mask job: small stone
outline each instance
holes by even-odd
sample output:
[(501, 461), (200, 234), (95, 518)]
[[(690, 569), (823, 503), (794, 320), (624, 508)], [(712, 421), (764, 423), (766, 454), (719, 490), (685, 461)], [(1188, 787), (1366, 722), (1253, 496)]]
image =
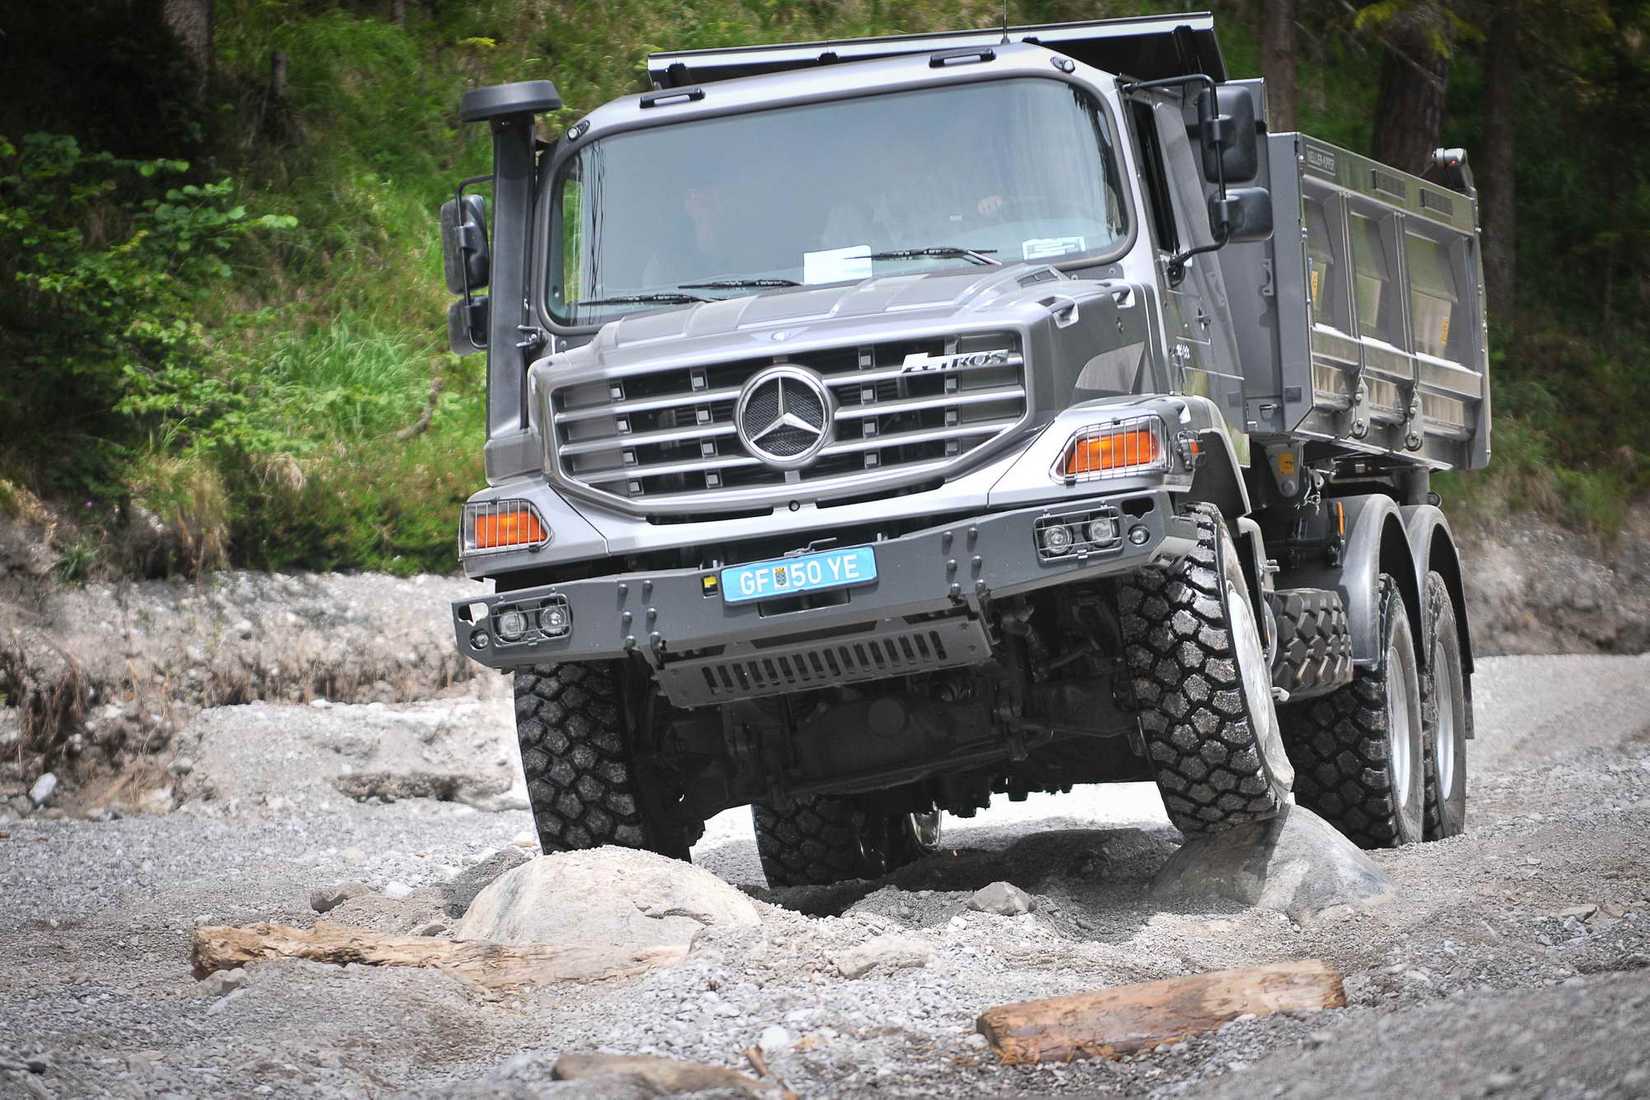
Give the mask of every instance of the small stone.
[(174, 760), (169, 767), (169, 771), (176, 776), (184, 776), (190, 774), (194, 768), (194, 763), (191, 758), (184, 756), (180, 756)]
[(384, 896), (394, 899), (402, 899), (408, 897), (412, 892), (412, 888), (407, 884), (397, 881), (390, 881), (383, 890)]
[(371, 888), (364, 883), (354, 879), (312, 889), (309, 894), (309, 904), (316, 913), (327, 913), (348, 899), (371, 893)]
[(975, 892), (970, 899), (969, 907), (974, 910), (1006, 916), (1014, 916), (1029, 913), (1036, 907), (1035, 899), (1019, 888), (1005, 881), (996, 881)]
[(324, 698), (317, 698), (311, 700), (309, 704), (312, 708), (321, 709), (327, 709), (331, 708), (333, 704), (328, 700)]
[(532, 832), (523, 832), (517, 834), (511, 842), (513, 846), (520, 848), (532, 849), (538, 847), (538, 839)]
[(246, 985), (249, 976), (243, 968), (216, 971), (202, 980), (197, 988), (201, 995), (217, 998), (222, 997), (241, 989)]
[(48, 772), (38, 777), (30, 789), (28, 797), (33, 806), (38, 807), (43, 806), (50, 800), (58, 785), (58, 780), (54, 773)]
[(366, 857), (365, 853), (358, 848), (352, 847), (343, 849), (340, 855), (343, 861), (349, 865), (357, 865), (364, 862)]
[(426, 937), (438, 936), (447, 931), (448, 926), (445, 922), (437, 921), (431, 921), (416, 928), (413, 934), (417, 936)]
[(773, 1056), (789, 1050), (793, 1042), (791, 1035), (785, 1028), (778, 1025), (770, 1025), (762, 1030), (758, 1041), (758, 1045), (764, 1055)]
[(887, 970), (927, 966), (933, 955), (933, 947), (925, 941), (893, 934), (876, 937), (862, 944), (839, 953), (832, 960), (838, 971), (845, 978), (858, 978), (880, 967)]
[(1598, 910), (1599, 906), (1590, 904), (1570, 907), (1561, 910), (1555, 915), (1562, 919), (1574, 918), (1581, 921), (1585, 921), (1594, 915)]

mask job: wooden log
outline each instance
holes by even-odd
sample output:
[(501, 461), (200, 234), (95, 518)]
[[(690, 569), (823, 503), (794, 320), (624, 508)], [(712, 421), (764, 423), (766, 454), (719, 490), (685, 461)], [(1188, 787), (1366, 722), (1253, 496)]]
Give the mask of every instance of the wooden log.
[(606, 944), (542, 945), (513, 945), (386, 934), (322, 921), (310, 930), (264, 923), (246, 927), (203, 927), (195, 929), (191, 955), (196, 978), (256, 961), (291, 958), (342, 965), (352, 963), (374, 966), (433, 967), (491, 991), (569, 981), (588, 981), (631, 976), (678, 962), (686, 956), (686, 948), (675, 945), (632, 949)]
[(1003, 1062), (1013, 1064), (1066, 1061), (1087, 1057), (1115, 1058), (1216, 1029), (1244, 1014), (1263, 1015), (1344, 1007), (1345, 996), (1340, 975), (1321, 960), (1305, 960), (1249, 969), (1212, 972), (1194, 976), (1120, 986), (1101, 991), (998, 1006), (985, 1011), (977, 1020), (977, 1027)]

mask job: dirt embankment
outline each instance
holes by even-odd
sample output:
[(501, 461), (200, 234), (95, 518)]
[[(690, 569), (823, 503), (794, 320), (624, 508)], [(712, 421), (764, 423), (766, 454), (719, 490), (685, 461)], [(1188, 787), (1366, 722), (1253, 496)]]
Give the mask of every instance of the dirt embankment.
[[(404, 702), (455, 692), (488, 695), (502, 690), (502, 680), (457, 656), (447, 613), (448, 601), (480, 592), (480, 586), (460, 578), (219, 573), (200, 581), (166, 580), (67, 585), (56, 582), (50, 541), (18, 521), (0, 518), (0, 798), (18, 798), (47, 770), (66, 782), (112, 764), (124, 768), (165, 751), (175, 731), (201, 708), (258, 701)], [(1529, 516), (1488, 528), (1462, 529), (1471, 628), (1479, 654), (1634, 653), (1650, 650), (1650, 511), (1640, 510), (1611, 549)]]
[(1520, 516), (1483, 527), (1460, 528), (1469, 616), (1475, 647), (1479, 654), (1634, 654), (1650, 651), (1650, 508), (1636, 508), (1619, 536), (1610, 545), (1531, 516)]

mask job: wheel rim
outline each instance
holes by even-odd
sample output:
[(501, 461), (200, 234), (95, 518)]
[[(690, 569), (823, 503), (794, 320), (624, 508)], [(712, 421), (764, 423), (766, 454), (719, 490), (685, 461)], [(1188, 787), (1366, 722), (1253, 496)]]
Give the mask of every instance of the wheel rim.
[(1269, 665), (1266, 661), (1257, 625), (1240, 581), (1232, 576), (1234, 570), (1227, 569), (1225, 607), (1233, 637), (1237, 663), (1248, 712), (1262, 765), (1275, 784), (1285, 791), (1293, 785), (1294, 773), (1283, 746), (1274, 702)]
[(1456, 720), (1452, 671), (1447, 663), (1443, 647), (1437, 646), (1433, 655), (1436, 716), (1433, 734), (1433, 747), (1440, 799), (1448, 798), (1454, 789), (1458, 730)]
[(1388, 671), (1385, 688), (1388, 717), (1388, 749), (1394, 787), (1400, 798), (1407, 801), (1414, 763), (1411, 752), (1412, 718), (1405, 674), (1408, 667), (1398, 647), (1392, 645), (1387, 652)]

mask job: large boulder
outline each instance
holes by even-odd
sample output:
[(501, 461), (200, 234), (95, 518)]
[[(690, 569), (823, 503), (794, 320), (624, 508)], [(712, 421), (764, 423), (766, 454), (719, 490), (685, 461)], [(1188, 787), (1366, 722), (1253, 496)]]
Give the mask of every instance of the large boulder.
[(618, 847), (605, 847), (593, 850), (558, 853), (534, 859), (501, 875), (478, 894), (454, 932), (455, 938), (514, 944), (606, 944), (627, 949), (677, 946), (687, 950), (700, 933), (710, 927), (752, 927), (759, 924), (758, 912), (749, 898), (708, 871), (654, 853)]
[(1289, 806), (1275, 818), (1189, 839), (1154, 876), (1150, 891), (1157, 898), (1193, 900), (1215, 899), (1280, 911), (1303, 924), (1328, 908), (1344, 905), (1363, 906), (1386, 899), (1390, 890), (1389, 880), (1367, 855), (1315, 813), (1298, 806)]

